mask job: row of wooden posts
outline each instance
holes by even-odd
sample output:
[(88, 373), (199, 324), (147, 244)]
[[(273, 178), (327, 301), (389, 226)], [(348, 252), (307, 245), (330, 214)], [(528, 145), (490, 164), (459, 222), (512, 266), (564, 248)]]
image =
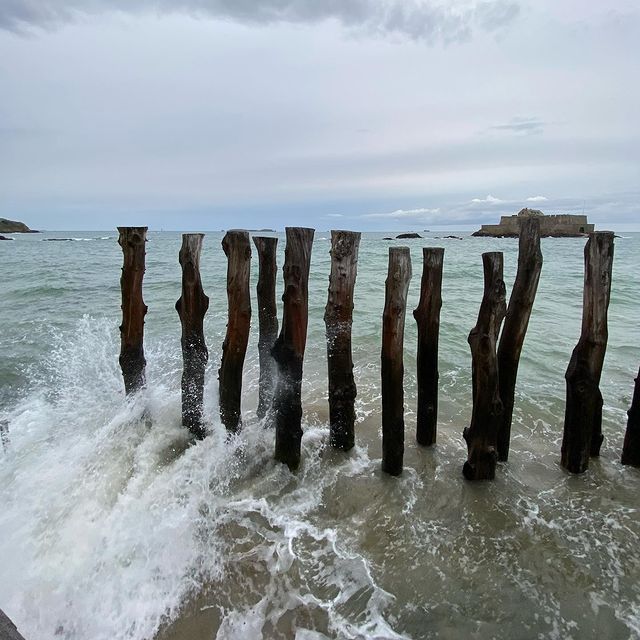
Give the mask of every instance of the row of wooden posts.
[[(469, 454), (462, 471), (467, 480), (494, 479), (497, 462), (508, 458), (518, 364), (542, 268), (539, 221), (534, 218), (521, 221), (517, 275), (507, 307), (502, 252), (483, 253), (484, 292), (476, 324), (468, 336), (472, 357), (472, 414), (470, 426), (463, 431)], [(286, 229), (282, 326), (279, 335), (276, 307), (276, 237), (252, 237), (260, 259), (257, 292), (259, 316), (259, 395), (257, 415), (275, 428), (275, 458), (294, 470), (299, 466), (302, 434), (301, 388), (308, 319), (308, 282), (314, 229), (294, 227)], [(607, 340), (607, 312), (610, 295), (614, 237), (612, 232), (594, 232), (586, 242), (582, 331), (566, 372), (566, 405), (561, 463), (569, 472), (583, 473), (588, 467), (590, 457), (598, 456), (602, 442), (602, 397), (599, 386)], [(353, 375), (351, 330), (360, 233), (332, 230), (328, 299), (324, 316), (326, 326), (331, 446), (347, 451), (354, 446), (356, 384)], [(383, 471), (396, 476), (402, 472), (404, 447), (404, 329), (411, 264), (409, 247), (391, 247), (389, 253), (382, 327), (381, 377)], [(248, 231), (234, 230), (227, 232), (221, 244), (227, 257), (228, 322), (219, 372), (219, 407), (222, 424), (232, 433), (241, 429), (242, 373), (250, 330), (251, 308), (249, 284), (251, 249)], [(182, 294), (176, 304), (182, 327), (182, 422), (198, 438), (204, 438), (203, 391), (208, 354), (202, 324), (210, 302), (203, 290), (199, 265), (204, 234), (184, 234), (179, 256), (182, 273)], [(426, 447), (436, 442), (438, 394), (438, 345), (444, 248), (423, 248), (423, 269), (419, 304), (413, 313), (418, 325), (417, 382), (417, 442)], [(142, 295), (147, 227), (119, 227), (119, 242), (125, 255), (121, 281), (123, 315), (120, 362), (127, 394), (139, 390), (145, 383), (143, 336), (146, 308)], [(640, 466), (640, 372), (635, 383), (621, 463)]]

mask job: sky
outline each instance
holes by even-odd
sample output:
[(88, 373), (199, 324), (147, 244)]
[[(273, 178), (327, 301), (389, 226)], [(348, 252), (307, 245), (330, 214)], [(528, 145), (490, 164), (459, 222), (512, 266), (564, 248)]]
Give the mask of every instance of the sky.
[(639, 0), (482, 0), (26, 0), (0, 0), (0, 215), (43, 229), (111, 229), (117, 225), (142, 224), (154, 229), (205, 231), (235, 227), (280, 229), (287, 225), (368, 230), (472, 229), (529, 206), (550, 213), (586, 213), (598, 228), (640, 230), (640, 8)]

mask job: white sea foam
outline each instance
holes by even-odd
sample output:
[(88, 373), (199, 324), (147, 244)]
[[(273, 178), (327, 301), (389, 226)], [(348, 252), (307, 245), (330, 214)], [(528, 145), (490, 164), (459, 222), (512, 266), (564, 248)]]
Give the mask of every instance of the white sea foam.
[[(328, 627), (346, 639), (366, 636), (398, 637), (384, 620), (383, 610), (390, 597), (376, 586), (364, 559), (343, 547), (331, 527), (319, 529), (307, 520), (307, 514), (322, 503), (322, 487), (335, 481), (338, 474), (355, 475), (370, 463), (363, 448), (326, 472), (318, 455), (326, 438), (325, 429), (308, 427), (303, 443), (305, 462), (299, 478), (271, 460), (273, 434), (257, 423), (247, 424), (240, 436), (228, 439), (216, 419), (211, 424), (208, 438), (189, 446), (186, 431), (180, 427), (179, 390), (150, 381), (147, 391), (126, 402), (113, 355), (117, 349), (116, 333), (108, 323), (83, 318), (75, 342), (64, 344), (62, 337), (48, 359), (45, 374), (56, 393), (36, 393), (17, 405), (9, 416), (10, 445), (0, 464), (0, 484), (3, 509), (0, 515), (0, 603), (19, 623), (27, 638), (149, 638), (206, 584), (223, 583), (232, 557), (238, 559), (237, 540), (228, 534), (229, 528), (244, 530), (253, 556), (267, 568), (268, 581), (259, 588), (262, 598), (252, 605), (240, 598), (223, 616), (218, 638), (259, 638), (266, 621), (276, 621), (290, 609), (312, 606), (328, 614)], [(304, 564), (323, 584), (324, 596), (285, 586), (295, 562)], [(356, 622), (337, 610), (364, 588), (369, 594), (365, 615)], [(299, 637), (324, 637), (319, 631), (299, 629)]]

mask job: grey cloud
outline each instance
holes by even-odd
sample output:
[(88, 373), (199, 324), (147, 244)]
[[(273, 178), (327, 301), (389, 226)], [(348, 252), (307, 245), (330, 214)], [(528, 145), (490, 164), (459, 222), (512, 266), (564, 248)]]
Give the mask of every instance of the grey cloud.
[(0, 28), (19, 32), (35, 27), (50, 28), (95, 14), (113, 11), (133, 13), (150, 12), (163, 14), (179, 13), (256, 25), (278, 23), (310, 24), (327, 20), (335, 20), (347, 28), (379, 35), (397, 35), (414, 40), (432, 42), (441, 41), (446, 43), (468, 39), (475, 30), (494, 31), (512, 22), (519, 14), (519, 4), (513, 0), (487, 0), (480, 2), (443, 4), (428, 0), (170, 0), (29, 0), (3, 0), (0, 4)]
[(497, 131), (508, 132), (521, 135), (533, 135), (542, 133), (547, 123), (535, 117), (528, 118), (513, 118), (510, 122), (492, 126), (488, 131)]

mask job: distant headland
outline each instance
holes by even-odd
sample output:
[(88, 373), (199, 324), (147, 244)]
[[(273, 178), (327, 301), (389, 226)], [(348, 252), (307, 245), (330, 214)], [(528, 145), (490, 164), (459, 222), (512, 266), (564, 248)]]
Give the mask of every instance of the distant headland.
[(594, 225), (589, 223), (586, 215), (546, 215), (540, 210), (524, 208), (517, 214), (509, 216), (502, 216), (498, 225), (482, 225), (481, 229), (473, 233), (472, 236), (491, 237), (518, 237), (521, 219), (527, 217), (540, 217), (540, 237), (581, 237), (594, 231)]
[(38, 233), (38, 231), (30, 229), (27, 225), (21, 222), (0, 218), (0, 233)]

